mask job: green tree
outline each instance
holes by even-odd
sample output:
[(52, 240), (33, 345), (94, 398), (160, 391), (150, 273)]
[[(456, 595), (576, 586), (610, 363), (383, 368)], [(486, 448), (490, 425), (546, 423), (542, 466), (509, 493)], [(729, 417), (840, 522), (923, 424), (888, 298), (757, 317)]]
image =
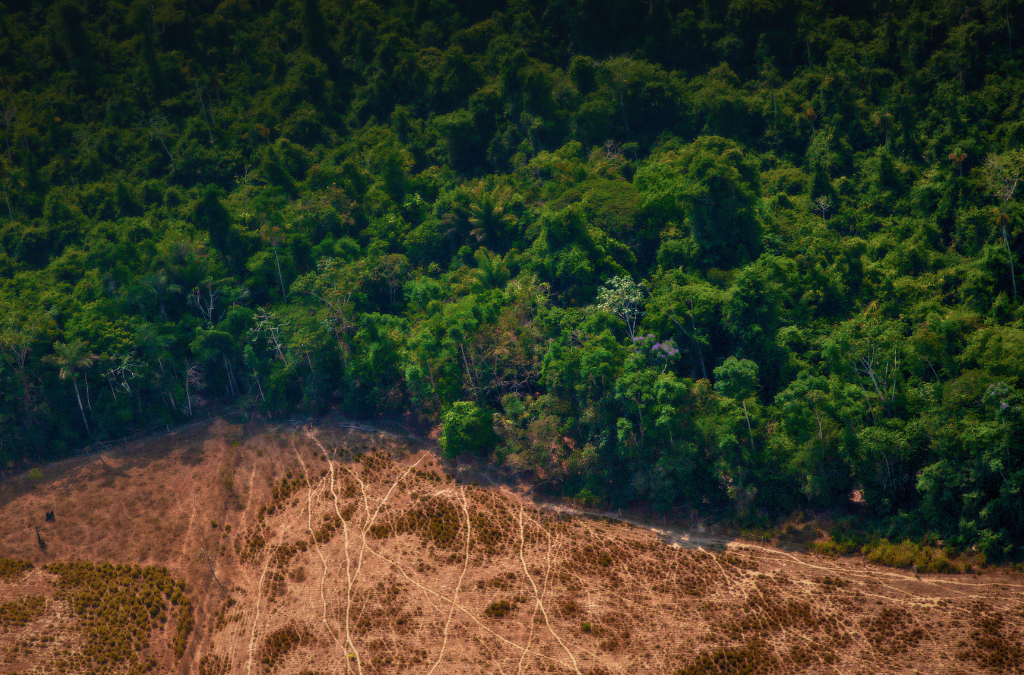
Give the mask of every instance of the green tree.
[(788, 458), (788, 469), (794, 472), (804, 495), (810, 503), (823, 506), (838, 505), (846, 502), (852, 489), (852, 464), (848, 431), (856, 425), (863, 416), (862, 405), (858, 406), (860, 392), (842, 384), (837, 378), (831, 379), (802, 370), (793, 382), (775, 398), (774, 404), (779, 413), (782, 428), (772, 435), (770, 441), (779, 453), (778, 461)]
[(552, 285), (552, 290), (564, 296), (566, 304), (581, 304), (590, 302), (594, 297), (599, 279), (625, 275), (627, 265), (631, 266), (636, 259), (627, 247), (597, 228), (590, 226), (584, 208), (578, 203), (554, 212), (546, 211), (540, 215), (539, 234), (526, 253), (526, 266)]
[(444, 458), (451, 459), (466, 453), (485, 455), (493, 450), (497, 442), (497, 436), (494, 430), (492, 415), (475, 403), (468, 401), (456, 401), (441, 416), (442, 432), (438, 440)]
[(502, 288), (509, 280), (511, 275), (506, 264), (498, 254), (482, 247), (474, 252), (474, 258), (477, 262), (478, 277), (483, 285), (488, 288)]
[(362, 287), (363, 269), (362, 263), (345, 263), (339, 259), (325, 258), (320, 260), (317, 271), (303, 276), (296, 280), (292, 287), (293, 294), (305, 294), (315, 299), (319, 305), (317, 309), (321, 322), (334, 335), (342, 360), (347, 360), (350, 352), (349, 340), (357, 325), (357, 304), (365, 295)]
[(785, 376), (786, 350), (778, 341), (779, 331), (790, 317), (789, 307), (793, 303), (789, 294), (794, 285), (794, 266), (791, 260), (772, 255), (765, 254), (756, 261), (738, 271), (729, 289), (727, 298), (723, 304), (723, 323), (735, 340), (741, 345), (742, 353), (757, 362), (763, 383), (770, 392), (777, 391)]
[(834, 371), (845, 376), (850, 383), (859, 386), (873, 416), (875, 406), (869, 402), (874, 395), (886, 414), (893, 414), (900, 392), (899, 386), (904, 380), (903, 369), (907, 367), (904, 340), (905, 327), (895, 321), (887, 321), (866, 313), (839, 325), (823, 343), (823, 353), (830, 363)]
[(304, 44), (311, 54), (322, 61), (330, 70), (334, 68), (334, 54), (329, 43), (327, 32), (328, 25), (321, 10), (318, 0), (303, 0), (303, 12), (302, 19)]
[(758, 368), (755, 362), (745, 359), (740, 359), (730, 356), (722, 365), (714, 369), (715, 383), (715, 390), (719, 395), (740, 402), (746, 422), (752, 452), (756, 452), (754, 444), (753, 430), (749, 413), (747, 407), (747, 400), (755, 396), (758, 385)]
[(642, 309), (644, 301), (643, 287), (635, 283), (630, 276), (615, 276), (606, 282), (598, 291), (597, 302), (596, 306), (598, 310), (612, 315), (623, 321), (626, 327), (627, 334), (631, 341), (635, 342), (637, 326), (643, 315)]
[(645, 217), (664, 223), (684, 224), (700, 249), (702, 261), (707, 267), (735, 267), (755, 258), (761, 250), (762, 226), (755, 207), (760, 194), (760, 178), (757, 164), (733, 141), (715, 136), (704, 136), (685, 147), (673, 142), (653, 155), (636, 176), (636, 184), (641, 196), (642, 211)]
[(30, 368), (30, 355), (54, 328), (54, 323), (51, 317), (42, 312), (28, 309), (19, 303), (10, 301), (0, 297), (0, 349), (6, 362), (15, 370), (20, 384), (23, 414), (27, 426), (32, 427), (35, 414), (31, 391), (32, 374)]
[(244, 251), (240, 250), (241, 242), (232, 227), (232, 218), (220, 199), (221, 191), (214, 186), (206, 186), (202, 191), (200, 198), (193, 212), (193, 221), (199, 229), (208, 233), (211, 245), (224, 256), (225, 260), (234, 267), (244, 262)]
[(686, 339), (680, 341), (681, 348), (690, 351), (696, 363), (695, 377), (710, 379), (706, 363), (721, 346), (713, 343), (713, 336), (724, 332), (722, 324), (723, 305), (730, 298), (728, 293), (705, 281), (688, 278), (680, 274), (670, 273), (657, 280), (648, 303), (647, 322), (664, 328), (666, 332), (673, 327)]
[(50, 28), (54, 51), (79, 75), (87, 88), (92, 89), (96, 83), (97, 71), (92, 41), (85, 23), (87, 17), (80, 5), (73, 0), (63, 0), (52, 7), (48, 23)]

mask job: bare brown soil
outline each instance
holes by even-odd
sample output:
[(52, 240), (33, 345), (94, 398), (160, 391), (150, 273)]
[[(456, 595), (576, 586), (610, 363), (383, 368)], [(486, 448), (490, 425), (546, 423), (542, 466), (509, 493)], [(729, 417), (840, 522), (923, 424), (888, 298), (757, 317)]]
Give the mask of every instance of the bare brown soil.
[[(432, 446), (389, 435), (334, 427), (268, 427), (253, 433), (220, 421), (206, 427), (51, 467), (35, 485), (29, 476), (0, 486), (0, 558), (30, 560), (32, 570), (0, 567), (0, 672), (142, 672), (219, 674), (546, 673), (589, 675), (620, 673), (937, 673), (1024, 672), (1024, 578), (998, 571), (972, 576), (914, 575), (846, 559), (832, 560), (542, 508), (510, 486), (468, 486), (447, 476)], [(75, 582), (51, 564), (70, 560), (122, 565), (91, 569)], [(102, 618), (122, 605), (139, 608), (130, 624)], [(48, 510), (55, 510), (56, 522), (44, 522)], [(168, 568), (165, 576), (145, 568)]]

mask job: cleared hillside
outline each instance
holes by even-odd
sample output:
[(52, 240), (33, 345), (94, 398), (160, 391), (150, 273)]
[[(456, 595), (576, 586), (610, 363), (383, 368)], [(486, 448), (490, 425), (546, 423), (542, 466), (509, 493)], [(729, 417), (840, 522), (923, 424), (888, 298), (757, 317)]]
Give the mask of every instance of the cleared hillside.
[[(540, 510), (513, 487), (463, 485), (446, 474), (433, 448), (389, 435), (332, 428), (268, 427), (253, 431), (218, 422), (118, 452), (82, 458), (0, 487), (0, 583), (0, 672), (357, 673), (744, 673), (1011, 672), (1024, 670), (1024, 584), (1018, 575), (914, 576), (853, 561), (816, 558), (734, 543), (719, 552), (668, 545), (646, 528)], [(24, 570), (9, 559), (29, 560), (35, 566)]]

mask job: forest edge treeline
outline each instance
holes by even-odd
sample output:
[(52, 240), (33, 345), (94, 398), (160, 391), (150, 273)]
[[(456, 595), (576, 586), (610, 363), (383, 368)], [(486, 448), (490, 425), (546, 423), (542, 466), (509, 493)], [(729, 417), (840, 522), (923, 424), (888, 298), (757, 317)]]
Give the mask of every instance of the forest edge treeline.
[(763, 3), (625, 2), (271, 2), (6, 2), (0, 14), (1, 204), (0, 252), (0, 462), (53, 459), (72, 447), (160, 423), (181, 423), (215, 399), (273, 412), (342, 410), (357, 416), (412, 414), (441, 427), (445, 453), (480, 452), (513, 469), (529, 469), (555, 489), (584, 502), (727, 510), (737, 521), (758, 522), (798, 508), (845, 510), (855, 489), (868, 505), (857, 525), (894, 537), (978, 547), (991, 560), (1019, 557), (1024, 534), (1024, 452), (1020, 355), (1024, 353), (1019, 256), (1024, 244), (1019, 197), (1024, 9), (1018, 2)]

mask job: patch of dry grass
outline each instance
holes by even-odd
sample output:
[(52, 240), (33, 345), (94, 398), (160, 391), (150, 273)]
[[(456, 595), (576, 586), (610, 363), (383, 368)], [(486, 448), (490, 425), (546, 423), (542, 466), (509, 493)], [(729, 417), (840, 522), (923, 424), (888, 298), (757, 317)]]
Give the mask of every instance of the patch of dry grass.
[[(0, 485), (0, 579), (0, 617), (13, 616), (0, 631), (0, 672), (151, 672), (340, 674), (441, 673), (880, 673), (916, 668), (922, 672), (1020, 672), (1024, 667), (1021, 644), (1024, 607), (1020, 577), (920, 575), (752, 546), (723, 543), (722, 551), (669, 546), (648, 529), (543, 510), (507, 487), (485, 488), (457, 483), (431, 449), (385, 435), (334, 429), (263, 428), (256, 433), (221, 423), (126, 453), (77, 460), (35, 486)], [(34, 542), (37, 525), (50, 546), (43, 552)], [(42, 522), (49, 509), (57, 510), (57, 523)]]

